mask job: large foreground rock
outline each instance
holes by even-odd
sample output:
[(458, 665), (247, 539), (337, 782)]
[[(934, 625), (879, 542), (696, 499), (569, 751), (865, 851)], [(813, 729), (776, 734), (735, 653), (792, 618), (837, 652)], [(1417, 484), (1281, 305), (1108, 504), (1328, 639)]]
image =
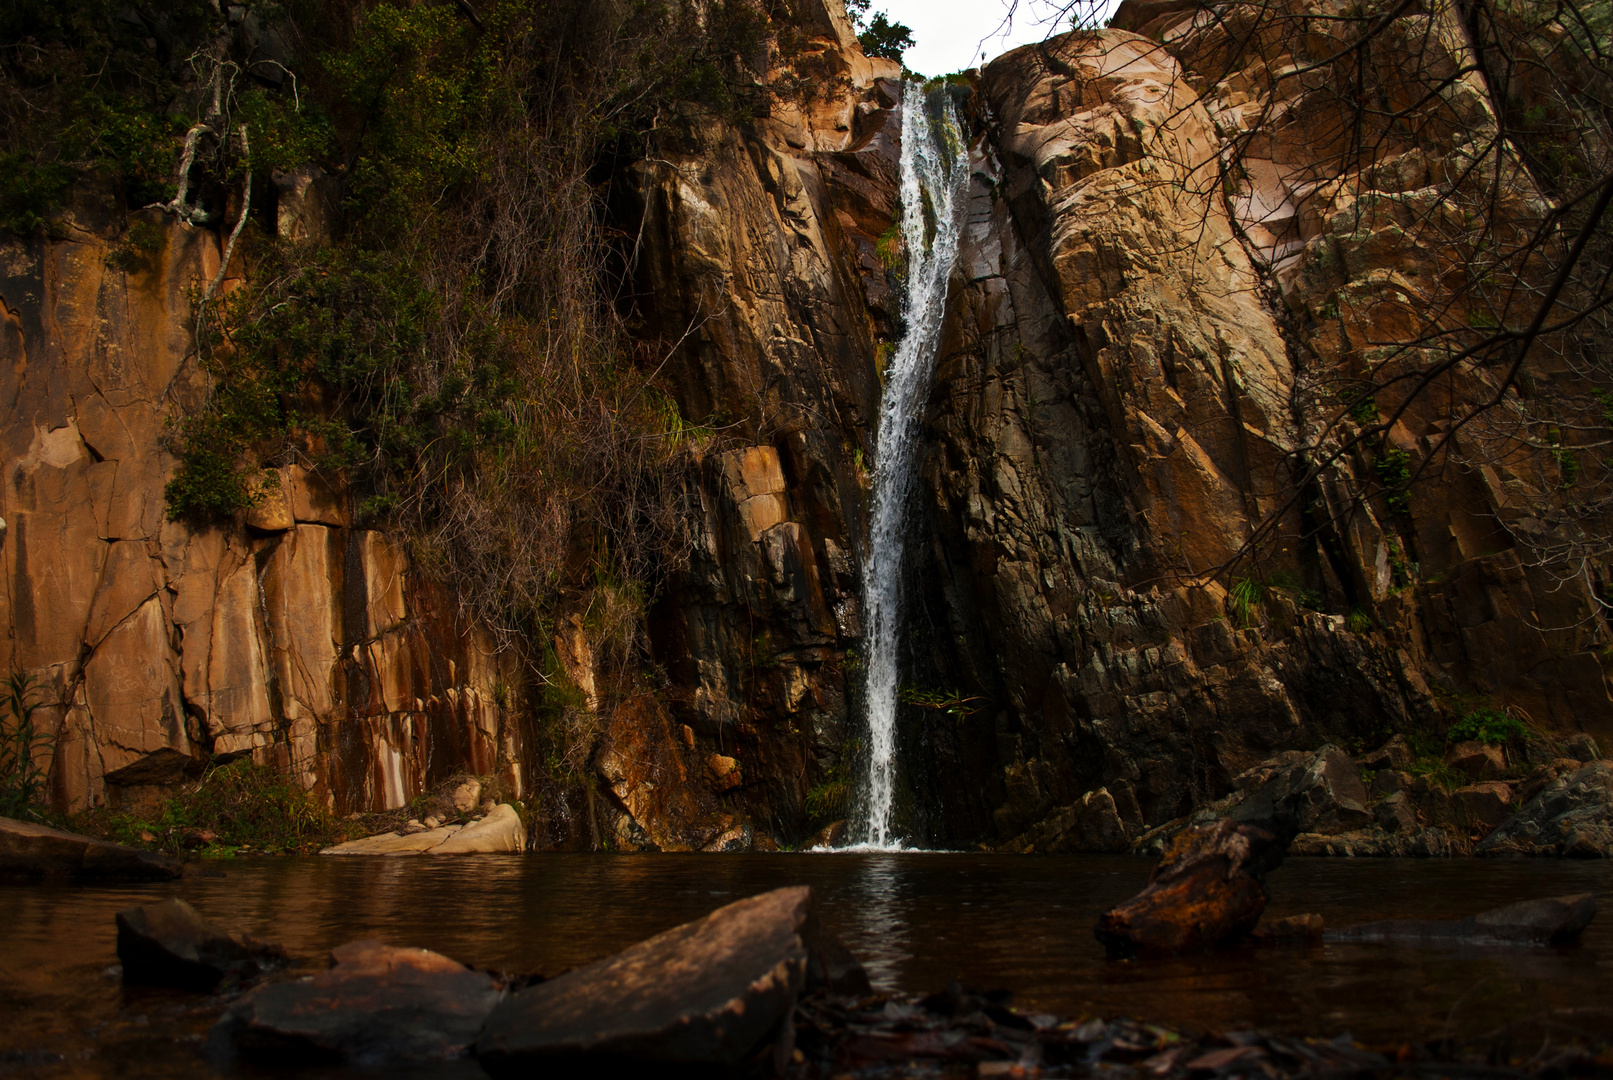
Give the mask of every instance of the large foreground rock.
[(1475, 855), (1496, 856), (1524, 856), (1613, 857), (1613, 763), (1599, 760), (1556, 779), (1474, 848)]
[(179, 860), (163, 855), (98, 840), (45, 826), (0, 817), (0, 879), (29, 880), (53, 877), (100, 880), (170, 880), (183, 876), (183, 865)]
[(1172, 839), (1142, 894), (1101, 915), (1095, 932), (1111, 957), (1188, 952), (1229, 943), (1247, 935), (1257, 924), (1269, 898), (1264, 881), (1265, 874), (1281, 862), (1284, 847), (1265, 829), (1224, 819), (1213, 824), (1193, 826)]
[(1342, 928), (1325, 935), (1329, 940), (1350, 941), (1459, 941), (1483, 944), (1567, 945), (1576, 941), (1596, 914), (1594, 895), (1587, 893), (1517, 903), (1488, 911), (1466, 919), (1442, 921), (1392, 920)]
[(333, 950), (334, 967), (311, 978), (265, 985), (240, 998), (216, 1025), (210, 1040), (214, 1053), (282, 1063), (336, 1061), (371, 1067), (393, 1061), (449, 1058), (463, 1055), (504, 993), (500, 984), (489, 975), (468, 968), (440, 954), (420, 949), (393, 948), (372, 940), (358, 940)]
[(226, 931), (205, 921), (189, 904), (174, 897), (159, 903), (130, 908), (117, 914), (117, 949), (125, 984), (166, 986), (181, 989), (203, 991), (212, 989), (226, 977), (251, 978), (285, 960), (286, 954), (280, 946)]
[(321, 855), (439, 855), (481, 853), (519, 853), (526, 848), (526, 832), (515, 809), (508, 804), (500, 804), (483, 819), (467, 825), (450, 825), (411, 834), (390, 832), (336, 845), (322, 850)]
[(496, 1077), (530, 1076), (554, 1068), (732, 1068), (772, 1048), (781, 1060), (787, 1058), (794, 1032), (789, 1020), (801, 990), (822, 985), (839, 992), (866, 992), (868, 984), (860, 966), (819, 924), (810, 887), (784, 888), (730, 904), (697, 921), (676, 927), (613, 956), (515, 994), (496, 1009), (475, 1047), (482, 1064)]

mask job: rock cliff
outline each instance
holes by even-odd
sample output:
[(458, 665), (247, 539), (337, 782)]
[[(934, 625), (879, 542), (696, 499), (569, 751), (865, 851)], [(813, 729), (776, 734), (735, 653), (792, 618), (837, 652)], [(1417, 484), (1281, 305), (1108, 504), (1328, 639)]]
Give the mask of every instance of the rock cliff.
[[(1127, 0), (1112, 29), (1067, 35), (1010, 53), (953, 86), (970, 123), (971, 203), (926, 421), (920, 520), (911, 539), (901, 752), (901, 828), (930, 842), (1015, 845), (1098, 804), (1132, 836), (1231, 791), (1233, 779), (1277, 752), (1337, 742), (1375, 745), (1395, 732), (1438, 723), (1450, 700), (1475, 695), (1524, 711), (1541, 730), (1613, 737), (1598, 618), (1583, 584), (1563, 587), (1517, 551), (1511, 466), (1462, 467), (1447, 446), (1437, 403), (1376, 401), (1408, 460), (1439, 459), (1395, 506), (1370, 493), (1371, 463), (1347, 454), (1311, 478), (1296, 457), (1334, 402), (1317, 388), (1405, 330), (1404, 310), (1441, 299), (1437, 238), (1406, 228), (1394, 207), (1438, 199), (1464, 132), (1494, 121), (1469, 79), (1428, 109), (1446, 121), (1416, 146), (1383, 142), (1370, 159), (1341, 166), (1307, 95), (1264, 68), (1224, 71), (1226, 19), (1205, 26), (1175, 0)], [(834, 812), (857, 765), (860, 562), (883, 359), (902, 327), (891, 228), (898, 209), (900, 66), (862, 56), (838, 0), (820, 0), (801, 17), (820, 89), (744, 124), (725, 119), (673, 136), (611, 178), (611, 213), (633, 227), (635, 311), (684, 422), (703, 427), (683, 482), (694, 553), (648, 612), (656, 691), (608, 706), (593, 692), (595, 647), (581, 618), (560, 621), (550, 645), (598, 726), (580, 786), (538, 781), (520, 664), (409, 559), (403, 538), (356, 526), (340, 478), (287, 468), (278, 490), (235, 526), (199, 530), (164, 518), (165, 422), (206, 387), (191, 352), (188, 289), (218, 272), (219, 233), (152, 217), (163, 244), (142, 270), (107, 263), (120, 211), (86, 186), (65, 216), (66, 238), (0, 247), (4, 347), (13, 375), (0, 394), (3, 662), (39, 676), (58, 732), (52, 778), (60, 803), (78, 809), (116, 796), (118, 771), (165, 747), (200, 756), (247, 752), (292, 771), (341, 810), (394, 807), (452, 772), (501, 773), (512, 796), (536, 800), (538, 843), (722, 849), (800, 840)], [(1235, 143), (1248, 167), (1229, 189), (1218, 168)]]
[(221, 247), (216, 232), (151, 217), (162, 244), (135, 272), (108, 265), (122, 218), (109, 196), (85, 188), (65, 214), (66, 240), (7, 243), (3, 249), (7, 381), (0, 392), (4, 585), (0, 589), (0, 663), (32, 675), (47, 707), (37, 717), (56, 733), (52, 782), (58, 802), (71, 810), (104, 803), (123, 770), (163, 747), (199, 756), (248, 754), (291, 772), (343, 810), (399, 806), (424, 786), (467, 767), (487, 773), (503, 770), (514, 790), (523, 786), (518, 725), (499, 705), (500, 685), (514, 680), (510, 658), (498, 656), (488, 635), (458, 623), (452, 600), (410, 570), (403, 546), (382, 532), (350, 528), (341, 493), (316, 474), (288, 468), (277, 493), (234, 528), (197, 529), (166, 519), (163, 491), (174, 465), (164, 441), (168, 416), (203, 387), (190, 342), (188, 291), (217, 272)]

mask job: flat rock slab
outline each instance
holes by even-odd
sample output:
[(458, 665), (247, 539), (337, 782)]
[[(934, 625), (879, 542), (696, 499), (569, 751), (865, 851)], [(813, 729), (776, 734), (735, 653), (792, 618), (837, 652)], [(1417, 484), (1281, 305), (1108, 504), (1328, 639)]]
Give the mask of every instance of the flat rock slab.
[(1263, 874), (1282, 860), (1281, 847), (1269, 831), (1224, 819), (1213, 824), (1190, 827), (1171, 840), (1142, 893), (1102, 915), (1094, 932), (1112, 958), (1146, 954), (1165, 955), (1216, 947), (1244, 937), (1255, 927), (1268, 902)]
[(1491, 910), (1466, 919), (1443, 921), (1396, 920), (1363, 924), (1327, 932), (1325, 936), (1328, 941), (1396, 942), (1464, 942), (1478, 944), (1566, 945), (1574, 943), (1594, 917), (1596, 909), (1594, 896), (1588, 893), (1522, 902)]
[(117, 914), (117, 950), (126, 984), (165, 986), (206, 992), (228, 977), (251, 978), (286, 960), (282, 947), (221, 929), (205, 921), (187, 902), (171, 898), (160, 903), (131, 908)]
[(517, 993), (496, 1009), (475, 1047), (482, 1066), (496, 1077), (530, 1076), (539, 1070), (639, 1067), (732, 1069), (772, 1048), (787, 1059), (793, 1033), (790, 1018), (800, 991), (817, 983), (841, 992), (868, 985), (860, 967), (819, 927), (811, 888), (794, 886), (747, 898), (638, 944), (621, 953)]
[(209, 1043), (214, 1052), (277, 1062), (342, 1062), (362, 1066), (463, 1056), (505, 992), (492, 976), (468, 968), (440, 954), (420, 949), (393, 948), (372, 940), (356, 940), (333, 951), (334, 967), (310, 978), (264, 985), (239, 999), (216, 1025)]
[(386, 833), (340, 844), (321, 850), (321, 855), (440, 855), (482, 853), (518, 853), (525, 850), (526, 835), (518, 814), (510, 804), (500, 804), (481, 820), (464, 826), (450, 825), (411, 834)]
[(43, 878), (62, 877), (83, 880), (171, 880), (184, 876), (184, 863), (169, 856), (106, 842), (41, 825), (0, 817), (0, 878), (11, 880), (34, 880)]

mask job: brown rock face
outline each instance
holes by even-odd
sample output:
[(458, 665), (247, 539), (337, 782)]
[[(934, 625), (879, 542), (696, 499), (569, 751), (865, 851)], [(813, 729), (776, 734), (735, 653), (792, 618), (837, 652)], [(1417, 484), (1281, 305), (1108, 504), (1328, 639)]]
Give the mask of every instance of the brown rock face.
[(1179, 835), (1167, 848), (1142, 894), (1101, 915), (1095, 932), (1111, 957), (1195, 951), (1233, 942), (1253, 930), (1269, 900), (1264, 883), (1264, 873), (1281, 861), (1282, 854), (1270, 832), (1224, 819), (1211, 825), (1197, 826)]
[(121, 224), (110, 199), (85, 189), (70, 211), (72, 242), (9, 242), (0, 249), (0, 294), (15, 319), (0, 340), (0, 361), (11, 374), (0, 392), (0, 514), (9, 526), (0, 545), (0, 664), (33, 674), (48, 704), (38, 715), (57, 735), (51, 780), (58, 802), (74, 810), (106, 802), (105, 778), (166, 749), (197, 759), (245, 751), (325, 793), (338, 811), (399, 806), (422, 787), (464, 768), (486, 774), (511, 761), (510, 787), (522, 790), (518, 734), (495, 702), (494, 686), (513, 675), (480, 631), (456, 625), (452, 603), (413, 574), (400, 542), (379, 532), (348, 528), (339, 495), (317, 475), (292, 467), (240, 528), (196, 530), (165, 519), (163, 489), (174, 464), (161, 445), (171, 403), (194, 401), (204, 388), (188, 356), (190, 285), (218, 262), (218, 238), (210, 232), (156, 218), (165, 242), (147, 270), (119, 272), (105, 262)]

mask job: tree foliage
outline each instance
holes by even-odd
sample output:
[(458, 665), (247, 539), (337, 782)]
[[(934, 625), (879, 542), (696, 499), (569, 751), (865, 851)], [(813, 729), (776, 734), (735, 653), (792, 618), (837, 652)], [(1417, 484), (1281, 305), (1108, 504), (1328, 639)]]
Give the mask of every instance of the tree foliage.
[(889, 59), (902, 62), (906, 51), (914, 46), (915, 42), (910, 28), (899, 22), (892, 22), (885, 11), (875, 11), (870, 15), (871, 0), (848, 0), (846, 7), (856, 29), (859, 43), (865, 55)]

